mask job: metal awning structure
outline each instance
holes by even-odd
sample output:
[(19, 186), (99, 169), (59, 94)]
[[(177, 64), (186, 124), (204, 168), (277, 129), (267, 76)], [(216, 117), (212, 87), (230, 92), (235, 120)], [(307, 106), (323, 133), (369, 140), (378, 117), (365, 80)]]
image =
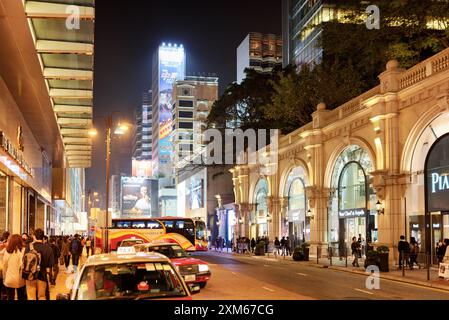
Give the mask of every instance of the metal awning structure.
[(36, 51), (39, 58), (44, 76), (64, 145), (69, 167), (76, 168), (85, 168), (91, 166), (92, 141), (87, 132), (92, 126), (93, 102), (93, 85), (95, 0), (34, 0), (32, 1), (23, 1), (30, 28), (34, 39)]

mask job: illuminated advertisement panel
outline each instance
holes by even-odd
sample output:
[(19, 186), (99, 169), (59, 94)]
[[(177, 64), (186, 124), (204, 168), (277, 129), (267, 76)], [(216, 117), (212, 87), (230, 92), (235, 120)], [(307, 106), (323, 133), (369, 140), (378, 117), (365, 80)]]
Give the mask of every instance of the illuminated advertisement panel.
[(183, 47), (173, 46), (164, 46), (159, 47), (159, 129), (159, 164), (169, 164), (172, 150), (172, 144), (170, 141), (170, 134), (172, 130), (173, 87), (174, 82), (177, 80), (183, 80), (185, 76), (185, 52)]
[(132, 162), (132, 176), (135, 177), (141, 177), (148, 178), (152, 177), (152, 161), (148, 160), (137, 160), (133, 159)]
[(159, 217), (158, 198), (158, 179), (150, 179), (134, 177), (122, 177), (121, 180), (122, 187), (121, 216), (117, 218)]

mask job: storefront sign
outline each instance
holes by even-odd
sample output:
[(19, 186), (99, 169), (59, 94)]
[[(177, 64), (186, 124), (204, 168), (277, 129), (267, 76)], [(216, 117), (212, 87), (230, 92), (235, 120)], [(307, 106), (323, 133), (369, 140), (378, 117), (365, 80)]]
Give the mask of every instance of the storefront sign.
[(431, 212), (448, 211), (449, 207), (449, 154), (447, 151), (449, 148), (449, 133), (437, 140), (431, 148), (431, 149), (426, 160), (425, 174), (426, 174), (427, 211)]
[(350, 209), (348, 210), (343, 210), (339, 211), (339, 217), (342, 218), (360, 217), (366, 215), (366, 213), (365, 209)]
[(414, 224), (413, 223), (412, 228), (419, 229), (419, 224)]
[(21, 151), (18, 149), (12, 144), (10, 139), (8, 139), (4, 133), (0, 131), (0, 147), (25, 171), (28, 175), (33, 176), (31, 167), (25, 160)]

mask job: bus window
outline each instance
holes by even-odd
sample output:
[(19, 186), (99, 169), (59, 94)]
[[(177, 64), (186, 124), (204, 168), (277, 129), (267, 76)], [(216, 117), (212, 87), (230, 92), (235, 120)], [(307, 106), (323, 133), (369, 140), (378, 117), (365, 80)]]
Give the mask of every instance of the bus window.
[(131, 227), (131, 225), (130, 221), (117, 221), (116, 226), (117, 228), (122, 229), (126, 229)]
[(175, 222), (170, 220), (167, 220), (163, 221), (164, 224), (167, 229), (173, 229), (175, 224)]
[(192, 221), (186, 220), (179, 220), (178, 222), (177, 220), (176, 228), (179, 229), (187, 231), (192, 237), (194, 234), (194, 225)]
[(196, 238), (199, 240), (206, 240), (206, 227), (204, 222), (202, 221), (197, 221), (196, 224)]
[(143, 221), (135, 221), (137, 222), (132, 222), (132, 228), (135, 229), (142, 229), (146, 228), (146, 223)]
[(147, 223), (147, 227), (145, 228), (150, 229), (161, 229), (163, 228), (161, 224), (159, 222), (155, 221), (148, 221)]

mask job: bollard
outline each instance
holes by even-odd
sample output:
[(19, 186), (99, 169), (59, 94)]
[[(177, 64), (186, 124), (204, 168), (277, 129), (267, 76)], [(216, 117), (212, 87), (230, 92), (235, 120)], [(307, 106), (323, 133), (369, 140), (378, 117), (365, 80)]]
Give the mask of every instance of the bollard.
[(316, 254), (317, 258), (317, 264), (319, 264), (319, 259), (321, 248), (322, 247), (317, 246), (317, 256)]
[(332, 247), (329, 247), (329, 254), (330, 262), (330, 266), (332, 266)]
[(348, 257), (347, 253), (348, 249), (349, 248), (345, 247), (345, 265), (347, 269), (348, 265)]
[(402, 251), (402, 276), (405, 277), (405, 262), (404, 251)]
[(430, 271), (431, 257), (429, 253), (426, 253), (427, 267), (427, 281), (430, 281)]

